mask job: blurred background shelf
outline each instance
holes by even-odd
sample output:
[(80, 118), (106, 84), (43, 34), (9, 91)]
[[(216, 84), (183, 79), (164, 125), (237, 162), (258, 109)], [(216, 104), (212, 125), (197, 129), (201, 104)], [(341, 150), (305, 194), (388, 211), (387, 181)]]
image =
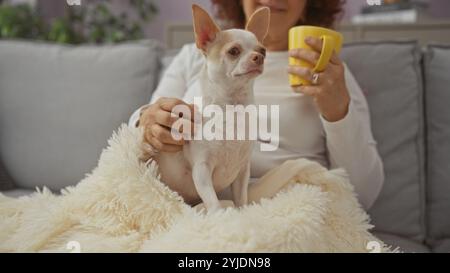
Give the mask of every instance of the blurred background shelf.
[(413, 23), (403, 24), (364, 24), (358, 25), (344, 22), (339, 26), (339, 31), (343, 33), (346, 42), (372, 41), (383, 40), (418, 40), (420, 44), (441, 43), (450, 44), (450, 20), (443, 21), (433, 21)]
[[(358, 24), (358, 25), (347, 22), (341, 24), (338, 29), (344, 36), (346, 43), (365, 41), (395, 40), (417, 40), (422, 45), (433, 43), (450, 44), (450, 20), (432, 21), (416, 23), (400, 24), (366, 24), (368, 25)], [(193, 27), (189, 24), (171, 24), (166, 27), (165, 42), (168, 48), (173, 49), (182, 47), (184, 44), (193, 42)]]

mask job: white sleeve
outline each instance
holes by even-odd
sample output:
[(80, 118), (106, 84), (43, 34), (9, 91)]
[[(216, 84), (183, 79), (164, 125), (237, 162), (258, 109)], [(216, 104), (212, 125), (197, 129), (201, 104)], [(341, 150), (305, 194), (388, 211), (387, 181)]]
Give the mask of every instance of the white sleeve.
[(130, 118), (128, 124), (129, 127), (137, 127), (138, 125), (138, 121), (140, 117), (140, 114), (142, 107), (141, 107), (135, 111)]
[[(181, 50), (174, 59), (168, 67), (164, 73), (162, 78), (152, 96), (150, 103), (154, 103), (157, 99), (163, 97), (178, 98), (182, 99), (187, 89), (187, 85), (188, 77), (190, 77), (190, 66), (192, 66), (192, 58), (196, 55), (191, 52), (196, 49), (191, 45), (185, 45)], [(130, 118), (128, 125), (133, 127), (137, 126), (140, 115), (141, 108), (146, 106), (146, 104), (135, 111)]]
[(384, 173), (382, 161), (378, 153), (376, 143), (371, 132), (370, 114), (367, 102), (360, 87), (351, 73), (346, 66), (345, 71), (346, 82), (351, 98), (348, 115), (343, 119), (337, 122), (328, 122), (322, 117), (322, 121), (325, 131), (330, 163), (332, 168), (343, 168), (348, 172), (350, 180), (354, 186), (360, 202), (365, 209), (369, 209), (375, 202), (382, 188), (384, 181)]

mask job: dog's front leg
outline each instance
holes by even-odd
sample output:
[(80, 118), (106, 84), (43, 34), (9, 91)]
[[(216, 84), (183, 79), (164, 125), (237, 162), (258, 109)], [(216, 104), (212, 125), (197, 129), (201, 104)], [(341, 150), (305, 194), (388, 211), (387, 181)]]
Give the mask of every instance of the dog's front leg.
[(202, 163), (197, 163), (193, 165), (192, 172), (193, 180), (197, 191), (204, 204), (208, 211), (213, 211), (217, 210), (221, 208), (221, 206), (214, 188), (212, 178), (212, 170), (210, 166), (204, 162), (200, 162)]
[(233, 198), (233, 200), (236, 206), (240, 207), (246, 205), (248, 201), (248, 187), (250, 176), (250, 162), (246, 167), (242, 168), (238, 176), (231, 186)]

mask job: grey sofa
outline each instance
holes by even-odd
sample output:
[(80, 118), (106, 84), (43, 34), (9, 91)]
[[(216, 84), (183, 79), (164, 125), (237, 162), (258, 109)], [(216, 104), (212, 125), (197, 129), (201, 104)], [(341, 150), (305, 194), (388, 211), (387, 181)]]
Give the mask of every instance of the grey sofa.
[[(171, 57), (165, 55), (157, 43), (149, 41), (102, 47), (87, 46), (75, 47), (13, 41), (0, 41), (0, 189), (4, 194), (16, 197), (31, 193), (35, 187), (46, 186), (55, 191), (67, 186), (75, 184), (96, 165), (96, 161), (109, 136), (122, 122), (126, 122), (134, 109), (147, 102), (164, 66), (170, 63)], [(365, 91), (371, 110), (373, 131), (385, 166), (386, 180), (384, 188), (376, 204), (370, 211), (375, 234), (388, 243), (407, 252), (450, 252), (450, 131), (450, 47), (431, 45), (422, 49), (414, 42), (351, 43), (345, 47), (342, 56)]]

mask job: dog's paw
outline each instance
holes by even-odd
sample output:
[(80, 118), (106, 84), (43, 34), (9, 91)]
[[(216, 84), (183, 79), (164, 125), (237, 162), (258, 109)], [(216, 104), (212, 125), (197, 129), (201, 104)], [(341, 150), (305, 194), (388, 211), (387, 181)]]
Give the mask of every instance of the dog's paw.
[(201, 203), (195, 206), (194, 209), (199, 212), (203, 211), (202, 210), (207, 212), (209, 213), (213, 213), (222, 210), (222, 209), (233, 208), (235, 207), (234, 202), (230, 200), (222, 200), (216, 205), (206, 207), (204, 203)]

